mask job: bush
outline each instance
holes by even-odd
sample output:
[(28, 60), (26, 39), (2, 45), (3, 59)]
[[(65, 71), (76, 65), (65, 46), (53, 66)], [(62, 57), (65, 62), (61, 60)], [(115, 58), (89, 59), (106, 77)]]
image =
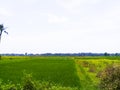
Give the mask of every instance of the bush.
[(0, 90), (17, 90), (17, 87), (13, 84), (11, 83), (7, 84), (3, 84), (1, 80), (0, 83)]
[(88, 66), (90, 67), (89, 68), (88, 72), (90, 72), (95, 73), (97, 70), (96, 66), (94, 65), (96, 64), (92, 64)]
[(36, 88), (35, 81), (32, 80), (32, 75), (30, 74), (26, 74), (23, 79), (23, 90), (38, 90)]
[(120, 90), (120, 66), (114, 66), (113, 65), (106, 67), (105, 70), (102, 71), (100, 75), (100, 89), (105, 90)]
[(89, 62), (87, 61), (83, 61), (82, 64), (83, 67), (89, 67)]

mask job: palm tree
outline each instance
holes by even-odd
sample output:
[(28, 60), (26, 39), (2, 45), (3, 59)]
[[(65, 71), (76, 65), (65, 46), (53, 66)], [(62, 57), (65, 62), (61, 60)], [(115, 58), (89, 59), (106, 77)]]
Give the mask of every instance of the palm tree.
[(0, 24), (0, 43), (1, 41), (2, 34), (3, 32), (7, 34), (8, 34), (8, 32), (4, 30), (7, 29), (2, 25), (4, 24)]
[[(2, 34), (3, 32), (7, 34), (8, 34), (8, 32), (4, 30), (7, 29), (2, 25), (4, 24), (0, 24), (0, 43), (1, 41)], [(1, 59), (1, 54), (0, 56), (0, 61)]]

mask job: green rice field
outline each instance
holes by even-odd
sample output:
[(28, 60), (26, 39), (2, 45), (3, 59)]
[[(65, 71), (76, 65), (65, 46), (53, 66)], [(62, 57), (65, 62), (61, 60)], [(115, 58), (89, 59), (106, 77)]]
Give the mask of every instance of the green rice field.
[(22, 77), (23, 77), (23, 73), (28, 73), (32, 74), (32, 75), (35, 80), (42, 81), (46, 81), (58, 84), (64, 87), (76, 87), (80, 90), (99, 90), (98, 86), (99, 82), (99, 78), (97, 77), (98, 73), (102, 70), (107, 66), (112, 64), (116, 65), (120, 65), (120, 57), (113, 56), (101, 57), (72, 57), (48, 56), (45, 57), (41, 56), (3, 56), (1, 60), (0, 61), (0, 79), (5, 83), (11, 82), (15, 84), (21, 83)]

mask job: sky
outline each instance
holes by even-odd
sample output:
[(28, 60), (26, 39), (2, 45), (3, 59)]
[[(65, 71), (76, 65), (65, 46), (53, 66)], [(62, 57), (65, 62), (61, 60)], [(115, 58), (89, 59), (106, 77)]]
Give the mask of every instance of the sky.
[(8, 28), (5, 30), (9, 32), (9, 34), (8, 35), (4, 34), (2, 36), (2, 40), (0, 44), (0, 53), (54, 53), (74, 53), (87, 52), (102, 53), (106, 52), (111, 53), (120, 53), (120, 4), (120, 0), (1, 0), (0, 5), (0, 24), (4, 24), (4, 26)]

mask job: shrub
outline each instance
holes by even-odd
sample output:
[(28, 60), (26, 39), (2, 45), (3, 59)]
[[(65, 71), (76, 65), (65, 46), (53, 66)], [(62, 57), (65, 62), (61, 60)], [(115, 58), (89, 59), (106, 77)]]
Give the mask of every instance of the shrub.
[(0, 90), (17, 90), (17, 88), (14, 84), (10, 83), (8, 84), (3, 84), (1, 81), (0, 84)]
[(89, 67), (89, 62), (87, 61), (83, 61), (82, 64), (83, 67)]
[(102, 71), (100, 75), (100, 89), (105, 90), (120, 90), (120, 66), (114, 66), (113, 65), (106, 67), (105, 70)]
[(23, 79), (23, 90), (36, 90), (36, 86), (34, 81), (32, 79), (32, 75), (30, 74), (26, 74)]
[(96, 64), (92, 64), (89, 66), (89, 70), (88, 71), (93, 73), (97, 71), (97, 69), (95, 65)]
[(5, 85), (5, 86), (3, 90), (17, 90), (17, 87), (13, 84), (9, 84)]

